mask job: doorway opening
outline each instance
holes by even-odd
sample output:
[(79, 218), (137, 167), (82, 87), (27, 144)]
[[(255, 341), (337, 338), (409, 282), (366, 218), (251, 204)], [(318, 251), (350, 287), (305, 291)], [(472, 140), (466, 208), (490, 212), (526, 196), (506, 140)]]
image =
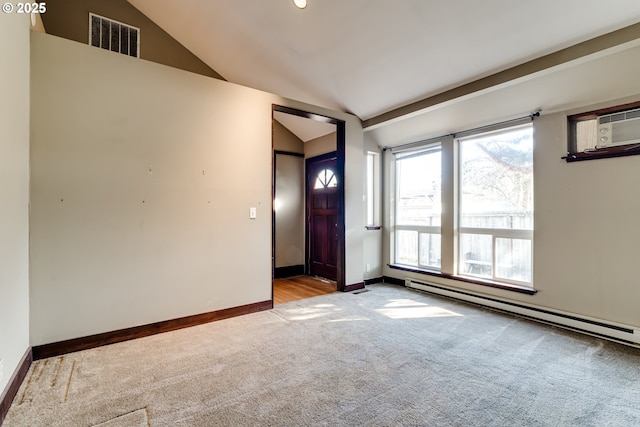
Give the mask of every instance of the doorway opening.
[(299, 299), (324, 293), (345, 290), (345, 217), (344, 184), (345, 152), (345, 122), (334, 118), (278, 105), (273, 105), (273, 135), (272, 139), (273, 165), (272, 195), (273, 199), (272, 234), (272, 297), (274, 303), (283, 302), (282, 295), (276, 297), (276, 293), (298, 293), (298, 297), (287, 296), (283, 298)]

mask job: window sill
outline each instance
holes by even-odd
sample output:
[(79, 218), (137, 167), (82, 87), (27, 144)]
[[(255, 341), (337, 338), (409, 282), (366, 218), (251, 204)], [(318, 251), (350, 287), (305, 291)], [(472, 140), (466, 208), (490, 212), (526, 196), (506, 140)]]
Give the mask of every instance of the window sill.
[(488, 280), (478, 279), (466, 276), (451, 275), (437, 271), (404, 266), (395, 264), (388, 264), (389, 267), (395, 269), (410, 272), (449, 279), (467, 283), (468, 283), (506, 290), (531, 295), (538, 293), (535, 289), (517, 285), (497, 282)]
[(592, 160), (606, 158), (622, 157), (640, 154), (640, 144), (636, 144), (634, 145), (622, 146), (605, 149), (598, 149), (591, 151), (587, 151), (576, 153), (570, 153), (566, 156), (561, 158), (569, 162)]

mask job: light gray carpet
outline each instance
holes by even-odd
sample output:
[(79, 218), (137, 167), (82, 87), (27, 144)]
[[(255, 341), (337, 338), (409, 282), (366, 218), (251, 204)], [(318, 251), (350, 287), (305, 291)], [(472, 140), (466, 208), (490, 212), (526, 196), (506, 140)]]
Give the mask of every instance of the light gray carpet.
[(32, 366), (6, 418), (4, 427), (26, 426), (458, 426), (640, 426), (640, 350), (581, 335), (394, 286), (378, 284), (359, 294), (332, 294), (279, 305), (273, 310), (36, 362)]

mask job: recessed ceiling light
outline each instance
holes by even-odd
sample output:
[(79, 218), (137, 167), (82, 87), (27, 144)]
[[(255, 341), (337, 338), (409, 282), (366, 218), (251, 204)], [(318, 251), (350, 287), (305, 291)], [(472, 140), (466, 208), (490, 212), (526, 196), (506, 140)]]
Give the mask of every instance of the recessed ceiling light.
[(293, 0), (294, 4), (299, 8), (302, 9), (306, 8), (307, 4), (307, 0)]

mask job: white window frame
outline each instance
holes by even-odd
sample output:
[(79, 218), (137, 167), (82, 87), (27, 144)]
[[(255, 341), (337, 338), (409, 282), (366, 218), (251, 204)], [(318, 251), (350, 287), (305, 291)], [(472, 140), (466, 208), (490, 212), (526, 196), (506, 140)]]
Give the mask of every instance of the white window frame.
[[(401, 225), (397, 223), (399, 189), (397, 163), (398, 156), (385, 159), (385, 167), (390, 167), (390, 173), (387, 178), (390, 184), (389, 207), (389, 264), (391, 268), (477, 284), (531, 294), (536, 292), (534, 286), (534, 253), (534, 229), (511, 229), (468, 227), (461, 227), (461, 207), (462, 185), (461, 154), (460, 140), (495, 132), (502, 132), (525, 125), (533, 125), (533, 120), (540, 115), (536, 113), (527, 116), (508, 120), (494, 124), (397, 146), (384, 148), (384, 152), (404, 156), (428, 150), (430, 145), (440, 145), (442, 166), (441, 197), (441, 227)], [(418, 251), (418, 266), (414, 263), (399, 262), (398, 245), (398, 234), (402, 231), (414, 231), (418, 233), (436, 233), (440, 234), (441, 266), (437, 269), (420, 263), (420, 255)], [(530, 281), (525, 282), (496, 276), (496, 270), (501, 274), (505, 265), (496, 265), (496, 259), (500, 254), (497, 249), (501, 243), (498, 239), (526, 240), (531, 242), (531, 274)], [(471, 274), (464, 270), (465, 254), (461, 253), (466, 233), (491, 236), (492, 259), (490, 278), (485, 270), (478, 274)], [(535, 148), (535, 130), (533, 135)]]
[[(494, 282), (510, 284), (533, 288), (533, 236), (534, 230), (520, 229), (486, 228), (466, 227), (459, 225), (457, 229), (457, 275), (464, 277), (473, 277), (474, 279), (487, 280)], [(500, 238), (527, 240), (531, 242), (531, 281), (529, 282), (515, 280), (501, 277), (496, 275), (496, 240)], [(492, 240), (491, 246), (492, 254), (490, 277), (485, 275), (475, 274), (465, 271), (466, 261), (462, 252), (462, 234), (490, 235)], [(457, 155), (454, 161), (458, 164), (457, 171), (458, 169), (457, 186), (456, 191), (458, 196), (456, 214), (458, 224), (462, 223), (461, 216), (462, 178), (461, 157), (462, 152), (459, 148)], [(455, 138), (455, 143), (459, 146), (461, 140), (492, 133), (499, 132), (505, 132), (525, 125), (519, 124), (513, 124), (508, 126), (502, 127), (489, 132), (480, 132), (473, 134), (467, 134), (462, 137)]]
[(366, 208), (365, 215), (367, 228), (380, 228), (381, 222), (380, 208), (381, 204), (380, 199), (380, 153), (372, 151), (367, 151), (365, 161), (365, 180), (366, 186), (364, 195)]
[[(422, 246), (420, 234), (436, 234), (441, 236), (441, 227), (437, 226), (418, 226), (400, 225), (396, 225), (395, 228), (396, 244), (395, 242), (396, 249), (394, 253), (396, 254), (396, 264), (401, 265), (405, 265), (409, 267), (414, 267), (421, 268), (434, 271), (441, 271), (441, 265), (439, 266), (424, 264), (420, 263), (420, 257)], [(410, 264), (404, 264), (397, 261), (397, 250), (398, 244), (397, 240), (398, 236), (398, 231), (413, 231), (417, 232), (418, 236), (418, 243), (417, 252), (418, 256), (416, 265)]]
[[(394, 234), (393, 263), (400, 265), (440, 272), (443, 265), (438, 266), (420, 263), (420, 256), (422, 247), (420, 236), (422, 233), (440, 235), (442, 240), (442, 226), (408, 225), (397, 224), (398, 214), (398, 204), (399, 184), (397, 162), (408, 156), (394, 159), (394, 189), (393, 208), (394, 212), (393, 227)], [(418, 234), (417, 260), (417, 264), (406, 264), (398, 261), (398, 231), (414, 231)], [(438, 151), (442, 154), (442, 143), (439, 141), (430, 143), (420, 149), (413, 152), (412, 156), (417, 156), (423, 154), (428, 154), (429, 152)], [(442, 259), (442, 246), (440, 249)]]
[[(527, 282), (510, 279), (497, 276), (496, 271), (497, 262), (496, 259), (496, 240), (500, 238), (526, 240), (531, 241), (532, 255), (533, 256), (533, 230), (509, 229), (483, 228), (459, 227), (458, 232), (458, 256), (460, 261), (458, 264), (458, 275), (462, 276), (478, 278), (503, 283), (508, 283), (528, 287), (532, 287), (533, 279), (533, 271), (532, 272), (532, 278), (531, 282)], [(464, 271), (467, 263), (462, 252), (461, 238), (463, 234), (489, 235), (492, 239), (491, 247), (492, 251), (491, 270), (490, 268), (491, 277)], [(533, 260), (532, 258), (531, 263), (533, 269)]]

